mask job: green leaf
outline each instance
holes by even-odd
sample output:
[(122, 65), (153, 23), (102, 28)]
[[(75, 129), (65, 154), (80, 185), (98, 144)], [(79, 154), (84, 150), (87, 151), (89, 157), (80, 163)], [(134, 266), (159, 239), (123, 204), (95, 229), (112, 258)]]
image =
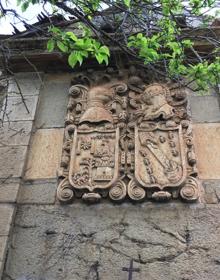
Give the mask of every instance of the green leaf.
[(97, 41), (93, 40), (93, 45), (96, 50), (98, 50), (100, 48), (101, 44)]
[(74, 67), (78, 61), (77, 57), (75, 53), (76, 52), (71, 52), (71, 53), (68, 58), (68, 62), (71, 67), (74, 68)]
[(70, 38), (74, 41), (77, 41), (78, 39), (76, 35), (72, 32), (66, 32), (66, 33), (69, 37)]
[(129, 8), (130, 6), (130, 2), (132, 1), (128, 0), (124, 0), (124, 4)]
[(78, 39), (75, 44), (75, 46), (76, 46), (80, 48), (84, 48), (85, 47), (85, 43), (84, 39)]
[(29, 2), (24, 2), (21, 6), (22, 13), (23, 12), (25, 12), (29, 6)]
[(92, 43), (91, 39), (87, 38), (83, 39), (83, 46), (85, 49), (89, 49), (87, 48), (91, 47)]
[(107, 55), (110, 56), (109, 48), (107, 46), (103, 46), (99, 49), (99, 53), (102, 53)]
[(55, 33), (59, 33), (62, 31), (58, 28), (53, 26), (51, 27), (49, 27), (49, 31)]
[(148, 53), (149, 57), (153, 59), (157, 59), (158, 57), (158, 53), (153, 49), (148, 49)]
[(133, 36), (133, 35), (129, 37), (128, 40), (135, 40), (136, 39), (135, 36)]
[(141, 57), (147, 57), (148, 55), (148, 48), (141, 48), (139, 54)]
[(108, 65), (109, 63), (108, 56), (105, 56), (103, 60), (104, 60), (105, 64)]
[(54, 50), (55, 45), (55, 41), (52, 39), (50, 39), (47, 43), (47, 49), (50, 53), (51, 52)]
[(143, 34), (142, 33), (138, 33), (137, 35), (137, 39), (141, 39), (143, 36)]
[(183, 40), (182, 43), (183, 43), (185, 47), (192, 47), (193, 43), (191, 40), (187, 39), (185, 40)]
[(59, 41), (57, 43), (58, 48), (63, 52), (67, 52), (68, 50), (68, 48), (63, 42)]
[(84, 50), (83, 50), (81, 51), (80, 52), (81, 56), (86, 57), (87, 58), (89, 54), (88, 55), (88, 51)]
[(83, 56), (82, 58), (81, 52), (77, 52), (76, 55), (78, 63), (79, 61), (79, 63), (81, 67), (83, 60)]
[(101, 64), (103, 61), (105, 57), (108, 57), (105, 55), (100, 53), (96, 53), (98, 54), (95, 54), (95, 56), (99, 64)]

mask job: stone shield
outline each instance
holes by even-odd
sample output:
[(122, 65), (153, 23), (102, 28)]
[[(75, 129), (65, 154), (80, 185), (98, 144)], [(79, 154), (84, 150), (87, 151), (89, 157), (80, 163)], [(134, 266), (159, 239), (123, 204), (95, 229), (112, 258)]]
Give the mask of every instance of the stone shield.
[(135, 127), (135, 178), (140, 185), (145, 188), (152, 188), (160, 190), (175, 188), (181, 185), (186, 179), (187, 174), (182, 133), (181, 125), (171, 127), (167, 127), (166, 124), (153, 124), (147, 128), (143, 128)]
[(114, 183), (117, 179), (118, 175), (119, 137), (119, 130), (110, 129), (85, 130), (77, 130), (76, 128), (74, 135), (73, 144), (71, 152), (70, 164), (69, 177), (69, 181), (74, 189), (82, 190), (86, 190), (92, 192), (95, 190), (102, 190), (110, 188)]

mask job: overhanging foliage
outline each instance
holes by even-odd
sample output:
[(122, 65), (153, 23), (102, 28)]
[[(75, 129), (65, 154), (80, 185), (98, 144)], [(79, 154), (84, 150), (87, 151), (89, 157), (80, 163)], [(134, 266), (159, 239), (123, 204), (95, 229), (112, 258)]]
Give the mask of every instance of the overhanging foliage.
[[(196, 90), (206, 89), (208, 86), (219, 84), (220, 61), (219, 54), (220, 41), (211, 31), (209, 35), (202, 35), (196, 32), (200, 28), (212, 29), (211, 24), (217, 16), (214, 12), (218, 7), (218, 2), (214, 0), (189, 0), (185, 1), (175, 0), (146, 0), (142, 1), (134, 0), (127, 0), (115, 1), (107, 0), (103, 1), (99, 0), (80, 1), (76, 0), (67, 1), (45, 0), (18, 0), (17, 2), (24, 11), (37, 4), (44, 6), (46, 3), (50, 3), (54, 14), (62, 13), (66, 18), (71, 17), (78, 29), (78, 35), (70, 31), (66, 32), (56, 26), (51, 21), (51, 26), (45, 35), (49, 37), (47, 47), (48, 51), (52, 52), (55, 48), (68, 56), (68, 62), (71, 67), (82, 64), (88, 57), (95, 58), (99, 64), (103, 63), (107, 65), (111, 56), (116, 48), (134, 62), (140, 66), (171, 79), (181, 82), (187, 80), (187, 85), (196, 82), (197, 86)], [(194, 42), (206, 41), (210, 46), (210, 51), (206, 52), (200, 51)], [(2, 16), (6, 16), (11, 13), (18, 18), (20, 17), (15, 10), (9, 9), (1, 5)]]

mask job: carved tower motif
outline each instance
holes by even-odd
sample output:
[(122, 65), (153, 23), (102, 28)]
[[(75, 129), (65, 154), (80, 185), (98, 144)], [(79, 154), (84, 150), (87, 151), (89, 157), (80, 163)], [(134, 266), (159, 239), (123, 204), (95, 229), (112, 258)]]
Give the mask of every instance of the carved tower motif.
[(128, 198), (134, 201), (140, 201), (151, 199), (159, 201), (180, 198), (189, 202), (196, 201), (200, 194), (200, 185), (197, 179), (196, 162), (192, 138), (192, 126), (187, 114), (186, 107), (187, 103), (185, 91), (174, 84), (153, 82), (149, 83), (145, 81), (143, 73), (128, 70), (122, 73), (108, 68), (106, 73), (90, 73), (86, 76), (81, 74), (73, 79), (73, 84), (70, 90), (70, 97), (67, 112), (63, 151), (60, 169), (58, 173), (59, 183), (57, 191), (57, 197), (62, 202), (70, 202), (74, 199), (82, 199), (89, 202), (95, 202), (107, 197), (115, 201), (121, 201)]

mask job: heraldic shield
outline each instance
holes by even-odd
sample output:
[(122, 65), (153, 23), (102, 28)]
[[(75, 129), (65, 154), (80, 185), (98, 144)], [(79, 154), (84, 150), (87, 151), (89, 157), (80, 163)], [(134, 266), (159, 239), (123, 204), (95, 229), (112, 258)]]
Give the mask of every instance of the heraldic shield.
[(111, 187), (116, 181), (118, 177), (119, 151), (119, 129), (79, 130), (75, 129), (70, 161), (69, 180), (70, 183), (75, 189), (92, 192), (101, 190), (103, 191)]
[(145, 188), (161, 190), (165, 190), (172, 187), (175, 189), (179, 186), (181, 186), (186, 179), (187, 173), (184, 151), (182, 129), (180, 125), (173, 127), (166, 127), (166, 124), (156, 125), (152, 122), (148, 129), (135, 127), (135, 177), (139, 184)]
[(60, 167), (58, 171), (59, 184), (57, 190), (57, 197), (61, 203), (65, 203), (80, 199), (89, 202), (96, 202), (107, 197), (116, 202), (127, 200), (134, 201), (154, 200), (161, 201), (180, 198), (189, 202), (198, 201), (201, 191), (201, 186), (197, 178), (196, 160), (193, 143), (192, 125), (186, 109), (187, 101), (185, 89), (179, 87), (171, 82), (148, 82), (149, 74), (143, 73), (132, 67), (122, 71), (108, 67), (104, 72), (91, 72), (73, 77), (66, 117), (63, 149)]
[[(126, 92), (127, 88), (123, 83), (118, 84), (108, 83), (101, 86), (94, 84), (90, 87), (79, 84), (74, 85), (70, 89), (70, 100), (68, 106), (68, 111), (66, 120), (66, 124), (63, 153), (61, 163), (61, 167), (58, 175), (61, 180), (57, 190), (57, 196), (61, 202), (68, 202), (75, 198), (81, 198), (88, 202), (95, 202), (109, 195), (112, 199), (119, 200), (126, 196), (126, 187), (119, 177), (119, 166), (120, 162), (119, 158), (120, 154), (119, 149), (120, 129), (118, 125), (118, 119), (117, 110), (120, 108), (115, 108), (114, 101), (117, 96), (118, 92)], [(117, 194), (118, 187), (122, 193)]]

